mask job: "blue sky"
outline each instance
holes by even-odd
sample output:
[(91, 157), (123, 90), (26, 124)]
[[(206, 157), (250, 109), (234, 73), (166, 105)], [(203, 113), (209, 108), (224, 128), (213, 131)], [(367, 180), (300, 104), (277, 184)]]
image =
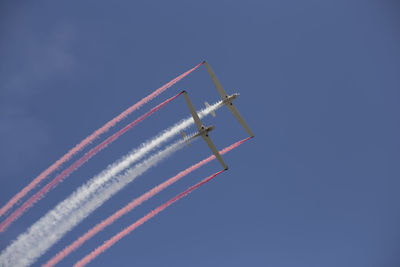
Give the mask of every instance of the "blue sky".
[[(62, 2), (46, 1), (1, 3), (0, 15), (0, 206), (4, 204), (25, 185), (73, 146), (104, 123), (172, 78), (207, 59), (228, 93), (240, 92), (236, 105), (257, 137), (223, 157), (231, 168), (215, 180), (181, 200), (125, 238), (93, 262), (92, 266), (270, 266), (278, 267), (301, 266), (398, 266), (400, 242), (400, 197), (398, 193), (400, 172), (400, 107), (400, 22), (398, 1), (315, 1), (266, 1), (149, 1), (142, 3), (127, 1), (74, 1)], [(0, 236), (0, 249), (4, 248), (30, 225), (106, 166), (160, 131), (189, 114), (183, 98), (179, 98), (121, 138), (86, 164), (50, 193)], [(43, 256), (34, 266), (38, 266), (94, 225), (151, 187), (210, 154), (204, 142), (196, 142), (190, 149), (185, 148), (139, 178), (91, 215)], [(212, 162), (130, 213), (62, 261), (58, 266), (70, 266), (114, 234), (169, 198), (220, 168), (217, 162)], [(189, 92), (196, 107), (201, 108), (204, 101), (215, 102), (219, 97), (203, 67), (135, 113), (112, 131), (118, 129), (156, 104), (184, 89)], [(219, 149), (247, 136), (227, 110), (223, 109), (203, 121), (217, 127), (211, 136)]]

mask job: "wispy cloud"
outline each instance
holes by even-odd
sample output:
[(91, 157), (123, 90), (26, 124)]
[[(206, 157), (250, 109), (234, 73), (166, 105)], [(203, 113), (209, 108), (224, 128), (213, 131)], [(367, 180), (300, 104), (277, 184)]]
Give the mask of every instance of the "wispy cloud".
[[(50, 138), (45, 125), (36, 119), (27, 115), (25, 112), (17, 107), (6, 107), (1, 109), (0, 110), (0, 148), (0, 160), (4, 168), (15, 169), (21, 161), (29, 160), (33, 159), (41, 148), (49, 144)], [(25, 138), (29, 134), (29, 139)]]
[[(3, 92), (12, 96), (21, 97), (27, 96), (39, 90), (43, 90), (47, 89), (44, 83), (50, 80), (56, 75), (61, 75), (71, 71), (75, 63), (75, 59), (70, 50), (71, 45), (75, 40), (75, 33), (71, 26), (62, 25), (57, 27), (45, 38), (40, 38), (35, 34), (31, 33), (29, 34), (25, 32), (24, 42), (21, 45), (20, 38), (13, 40), (20, 43), (15, 47), (5, 47), (9, 52), (8, 61), (12, 61), (9, 67), (1, 66), (2, 72), (4, 78), (0, 80), (0, 86)], [(7, 64), (7, 61), (3, 62), (2, 64)]]
[(12, 174), (17, 174), (18, 170), (14, 169), (18, 163), (33, 160), (44, 147), (50, 144), (52, 139), (45, 123), (31, 114), (29, 110), (32, 103), (32, 96), (39, 91), (49, 90), (49, 84), (53, 79), (70, 73), (76, 63), (74, 57), (70, 52), (70, 48), (76, 38), (72, 27), (63, 25), (56, 25), (51, 32), (41, 36), (23, 26), (16, 26), (13, 34), (2, 33), (3, 42), (1, 54), (2, 60), (0, 64), (0, 148), (0, 159), (4, 165), (2, 172), (8, 174), (12, 168)]

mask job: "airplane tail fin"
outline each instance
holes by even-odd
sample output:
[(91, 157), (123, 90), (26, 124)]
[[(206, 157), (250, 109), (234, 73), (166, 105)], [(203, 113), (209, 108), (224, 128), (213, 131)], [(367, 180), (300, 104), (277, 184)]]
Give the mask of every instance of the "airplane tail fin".
[[(184, 141), (188, 140), (188, 138), (186, 134), (182, 131), (181, 134)], [(187, 141), (187, 146), (190, 147), (190, 143), (191, 142)]]
[[(210, 106), (208, 102), (205, 102), (206, 109), (207, 108), (211, 107)], [(215, 117), (216, 117), (215, 111), (211, 111), (212, 116)]]

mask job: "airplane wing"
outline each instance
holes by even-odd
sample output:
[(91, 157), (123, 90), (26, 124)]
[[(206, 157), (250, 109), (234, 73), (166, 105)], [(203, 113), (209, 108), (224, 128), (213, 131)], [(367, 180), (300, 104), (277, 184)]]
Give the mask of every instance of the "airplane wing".
[(199, 131), (204, 127), (192, 103), (188, 96), (186, 91), (183, 91), (183, 94), (187, 103), (188, 106), (191, 114)]
[(214, 84), (222, 98), (223, 99), (227, 98), (228, 96), (227, 94), (220, 83), (215, 74), (208, 63), (209, 62), (204, 61), (204, 64), (207, 69), (208, 72), (211, 77), (212, 80)]
[(239, 122), (245, 129), (249, 134), (252, 137), (254, 137), (254, 135), (244, 120), (241, 116), (237, 109), (236, 108), (232, 103), (226, 105), (236, 118)]
[(215, 156), (221, 164), (226, 171), (228, 168), (228, 166), (226, 165), (219, 152), (212, 141), (211, 142), (211, 138), (210, 138), (207, 133), (206, 135), (202, 135), (203, 138)]

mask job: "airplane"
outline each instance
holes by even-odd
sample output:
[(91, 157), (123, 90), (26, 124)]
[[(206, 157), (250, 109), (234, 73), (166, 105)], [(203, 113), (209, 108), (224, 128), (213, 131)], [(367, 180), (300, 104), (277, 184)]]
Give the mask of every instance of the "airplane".
[[(225, 91), (210, 66), (207, 61), (203, 61), (203, 63), (207, 69), (208, 72), (217, 90), (221, 96), (222, 100), (222, 104), (225, 104), (232, 113), (243, 127), (248, 133), (252, 139), (254, 135), (236, 108), (233, 104), (232, 101), (238, 97), (240, 95), (237, 93), (233, 94), (229, 96)], [(209, 107), (209, 103), (205, 102), (206, 107)], [(211, 114), (215, 117), (215, 112)]]
[[(211, 140), (208, 134), (211, 131), (216, 127), (212, 126), (205, 127), (202, 123), (186, 91), (183, 91), (183, 93), (191, 114), (193, 118), (198, 129), (198, 133), (191, 137), (190, 139), (200, 136), (203, 138), (213, 153), (225, 170), (229, 169), (228, 168), (228, 167), (222, 158), (219, 152), (212, 141)], [(182, 135), (184, 139), (185, 140), (189, 140), (188, 139), (184, 133), (182, 131)]]

